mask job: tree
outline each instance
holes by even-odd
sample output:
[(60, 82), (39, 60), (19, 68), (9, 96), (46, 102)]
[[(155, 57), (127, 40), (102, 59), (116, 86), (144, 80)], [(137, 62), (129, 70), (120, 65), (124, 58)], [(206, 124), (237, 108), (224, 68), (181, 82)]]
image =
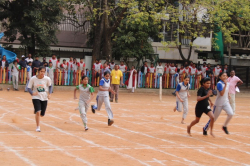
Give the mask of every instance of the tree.
[[(182, 59), (189, 62), (191, 55), (194, 46), (193, 41), (198, 37), (203, 37), (208, 36), (208, 35), (213, 29), (212, 30), (213, 25), (211, 19), (212, 19), (211, 15), (208, 14), (208, 11), (212, 10), (213, 5), (212, 1), (208, 0), (179, 0), (178, 3), (170, 3), (167, 8), (167, 12), (170, 16), (170, 23), (175, 24), (177, 28), (173, 30), (173, 33), (176, 38), (176, 40), (175, 41), (163, 42), (163, 45), (167, 46), (173, 45), (177, 48)], [(189, 47), (188, 55), (184, 55), (182, 48), (183, 48), (183, 44)], [(170, 27), (168, 26), (168, 28), (172, 28)]]
[(159, 30), (158, 29), (158, 25), (153, 23), (152, 19), (148, 15), (143, 17), (145, 19), (138, 21), (128, 19), (124, 19), (120, 25), (119, 29), (118, 27), (118, 32), (115, 33), (115, 36), (113, 40), (113, 53), (117, 60), (118, 59), (122, 58), (128, 66), (128, 62), (129, 58), (134, 58), (137, 62), (137, 68), (138, 66), (140, 61), (144, 58), (151, 59), (152, 62), (153, 60), (152, 53), (153, 55), (154, 51), (151, 44), (150, 37), (155, 38), (153, 37), (158, 37)]
[(225, 1), (216, 1), (216, 5), (214, 6), (212, 11), (210, 12), (213, 17), (212, 19), (215, 25), (220, 28), (223, 34), (224, 40), (224, 42), (228, 44), (231, 43), (237, 43), (239, 48), (250, 48), (250, 1), (248, 0), (229, 0)]
[(63, 17), (63, 9), (66, 3), (62, 0), (45, 0), (41, 1), (35, 0), (20, 0), (16, 1), (0, 1), (0, 20), (2, 21), (2, 25), (5, 33), (6, 41), (11, 42), (18, 40), (21, 42), (21, 45), (27, 47), (29, 53), (33, 55), (35, 54), (35, 47), (37, 47), (44, 53), (49, 53), (50, 49), (49, 48), (50, 44), (56, 44), (58, 41), (56, 37), (56, 33), (58, 30), (58, 26)]
[[(112, 40), (114, 37), (120, 24), (125, 18), (128, 20), (136, 20), (136, 22), (142, 22), (144, 15), (149, 15), (154, 23), (160, 20), (159, 14), (158, 16), (157, 13), (162, 11), (166, 3), (165, 1), (156, 2), (153, 0), (144, 1), (140, 0), (123, 0), (119, 1), (113, 0), (102, 0), (98, 1), (92, 0), (76, 0), (71, 3), (73, 4), (79, 4), (79, 9), (76, 13), (78, 12), (87, 17), (86, 21), (80, 24), (76, 19), (72, 22), (78, 22), (78, 26), (84, 26), (88, 20), (91, 24), (92, 28), (90, 35), (92, 43), (90, 43), (93, 47), (93, 59), (99, 58), (101, 53), (105, 56), (107, 60), (112, 59), (112, 50), (113, 44), (115, 44)], [(70, 12), (73, 14), (75, 12)]]

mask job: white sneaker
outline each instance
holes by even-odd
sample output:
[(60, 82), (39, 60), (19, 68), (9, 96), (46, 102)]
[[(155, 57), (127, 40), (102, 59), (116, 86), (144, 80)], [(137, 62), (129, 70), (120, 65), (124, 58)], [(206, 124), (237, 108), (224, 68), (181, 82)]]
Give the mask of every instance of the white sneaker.
[(89, 130), (88, 129), (88, 127), (85, 127), (85, 131)]
[(37, 132), (41, 132), (40, 127), (36, 129)]

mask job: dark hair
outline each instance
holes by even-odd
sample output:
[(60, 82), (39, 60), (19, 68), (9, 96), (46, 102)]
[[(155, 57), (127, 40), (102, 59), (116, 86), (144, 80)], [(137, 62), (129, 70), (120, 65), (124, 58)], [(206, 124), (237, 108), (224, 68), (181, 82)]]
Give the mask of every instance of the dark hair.
[(180, 69), (178, 67), (177, 72), (178, 74), (180, 70)]
[(88, 76), (84, 75), (83, 75), (81, 79), (82, 80)]
[(105, 75), (110, 74), (110, 72), (106, 71), (105, 73), (104, 71), (104, 76), (107, 76)]
[(40, 56), (36, 55), (35, 58), (38, 58)]
[(202, 85), (207, 82), (212, 80), (208, 77), (205, 77), (201, 79), (200, 84)]
[(47, 69), (43, 66), (40, 66), (38, 70), (38, 72), (42, 70), (42, 69), (46, 70)]
[(184, 80), (190, 77), (187, 75), (184, 77)]
[(29, 64), (33, 62), (30, 61), (26, 64)]
[(53, 57), (54, 55), (57, 56), (55, 54), (52, 54)]
[(188, 67), (187, 63), (184, 67), (186, 67), (184, 68)]
[(99, 59), (94, 60), (97, 61), (99, 61)]
[[(52, 62), (49, 62), (49, 64), (52, 64)], [(47, 62), (46, 61), (46, 63), (47, 63)]]
[(66, 61), (66, 59), (63, 59), (63, 61)]
[(76, 58), (73, 58), (73, 60), (76, 60)]
[(80, 59), (84, 59), (82, 56)]
[(14, 59), (13, 64), (18, 61), (16, 59), (15, 61)]
[(218, 79), (217, 81), (218, 83), (221, 79), (219, 78), (224, 74), (228, 75), (227, 74), (226, 72), (222, 72), (218, 75)]
[(60, 59), (59, 55), (57, 58), (58, 59)]

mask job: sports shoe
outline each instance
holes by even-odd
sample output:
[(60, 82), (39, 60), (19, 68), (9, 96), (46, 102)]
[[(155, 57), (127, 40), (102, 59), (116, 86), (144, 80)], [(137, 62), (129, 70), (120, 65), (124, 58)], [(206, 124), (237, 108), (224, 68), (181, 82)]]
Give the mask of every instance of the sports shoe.
[(203, 135), (207, 135), (207, 131), (206, 130), (205, 131), (203, 127)]
[(89, 130), (88, 129), (88, 127), (85, 127), (85, 131)]
[(225, 128), (223, 125), (222, 129), (226, 134), (230, 134), (229, 133), (226, 126)]
[(108, 119), (108, 126), (110, 126), (115, 122), (113, 120)]
[(111, 100), (110, 98), (110, 102), (113, 102), (112, 98)]
[(176, 96), (176, 93), (174, 92), (171, 94), (174, 96)]
[(38, 128), (37, 127), (36, 132), (41, 132), (40, 128)]
[(94, 108), (93, 109), (94, 105), (91, 105), (92, 113), (96, 114), (95, 113), (95, 109)]

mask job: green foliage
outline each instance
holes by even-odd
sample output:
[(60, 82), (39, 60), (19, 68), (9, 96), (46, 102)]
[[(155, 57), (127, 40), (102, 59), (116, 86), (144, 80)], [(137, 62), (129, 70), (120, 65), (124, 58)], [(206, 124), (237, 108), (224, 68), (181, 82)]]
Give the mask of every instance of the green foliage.
[(56, 33), (58, 30), (58, 26), (63, 17), (63, 9), (65, 5), (65, 1), (61, 0), (44, 0), (40, 1), (34, 0), (36, 1), (30, 0), (20, 0), (16, 1), (0, 1), (0, 20), (2, 21), (2, 25), (5, 31), (4, 31), (7, 42), (12, 42), (16, 40), (20, 41), (22, 46), (26, 46), (30, 52), (34, 53), (36, 47), (38, 47), (42, 54), (47, 54), (50, 52), (49, 48), (50, 44), (56, 44), (58, 41), (56, 37)]
[(246, 32), (250, 31), (250, 1), (248, 0), (231, 0), (223, 1), (217, 0), (214, 6), (213, 5), (213, 10), (210, 11), (210, 13), (213, 17), (212, 18), (213, 23), (218, 27), (220, 27), (221, 31), (223, 32), (224, 40), (225, 43), (236, 43), (237, 38), (233, 38), (232, 33), (237, 33), (242, 34), (242, 32)]
[(157, 36), (159, 32), (157, 26), (153, 22), (151, 18), (150, 18), (148, 14), (147, 17), (143, 16), (140, 21), (131, 19), (129, 18), (124, 19), (120, 25), (116, 34), (115, 32), (115, 36), (113, 40), (113, 54), (117, 60), (118, 59), (122, 58), (125, 62), (130, 58), (134, 58), (137, 62), (137, 64), (144, 58), (150, 59), (152, 62), (153, 60), (152, 54), (154, 53), (149, 37), (157, 37)]

